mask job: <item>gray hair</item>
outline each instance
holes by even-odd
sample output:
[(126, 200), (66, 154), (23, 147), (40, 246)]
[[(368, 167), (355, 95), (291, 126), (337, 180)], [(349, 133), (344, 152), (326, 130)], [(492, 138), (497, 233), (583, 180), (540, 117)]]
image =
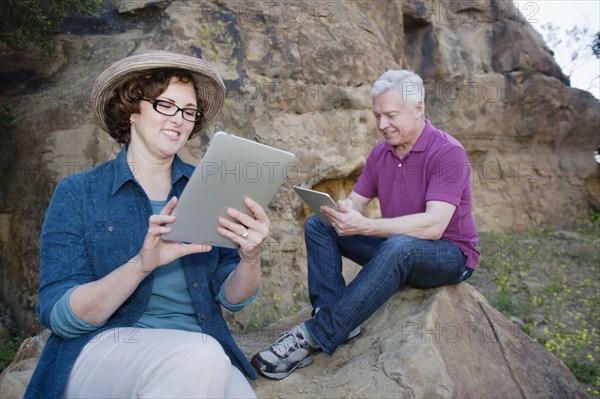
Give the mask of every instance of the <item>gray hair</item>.
[(371, 97), (373, 99), (380, 94), (392, 88), (397, 88), (402, 95), (403, 102), (412, 110), (419, 102), (423, 102), (423, 111), (424, 113), (425, 97), (425, 92), (422, 78), (414, 72), (407, 70), (388, 70), (377, 79), (377, 80), (373, 85), (371, 92)]

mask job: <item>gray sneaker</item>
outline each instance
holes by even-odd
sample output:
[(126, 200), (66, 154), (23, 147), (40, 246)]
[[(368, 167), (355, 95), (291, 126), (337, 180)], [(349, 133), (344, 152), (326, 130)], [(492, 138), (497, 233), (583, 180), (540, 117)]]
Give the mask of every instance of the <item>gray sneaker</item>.
[(251, 361), (252, 366), (263, 376), (274, 379), (282, 379), (288, 376), (297, 368), (308, 366), (313, 362), (312, 353), (316, 350), (305, 337), (302, 328), (298, 325), (283, 334), (267, 349), (254, 355)]

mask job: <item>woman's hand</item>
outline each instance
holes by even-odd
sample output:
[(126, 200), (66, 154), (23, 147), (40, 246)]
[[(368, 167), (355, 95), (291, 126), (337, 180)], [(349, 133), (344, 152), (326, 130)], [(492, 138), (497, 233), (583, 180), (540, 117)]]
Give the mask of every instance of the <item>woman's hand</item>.
[(268, 235), (270, 222), (263, 208), (257, 202), (245, 197), (244, 204), (251, 211), (252, 217), (233, 208), (227, 209), (227, 215), (230, 219), (220, 217), (217, 231), (237, 244), (241, 260), (234, 271), (229, 275), (225, 283), (224, 294), (227, 301), (233, 304), (240, 303), (256, 293), (260, 285), (261, 265), (261, 247)]
[(219, 225), (217, 230), (220, 234), (236, 243), (239, 248), (240, 257), (245, 261), (249, 263), (256, 263), (260, 261), (261, 250), (261, 246), (269, 234), (269, 228), (270, 222), (263, 208), (256, 202), (249, 198), (245, 198), (244, 203), (248, 209), (252, 212), (252, 217), (233, 208), (227, 208), (227, 215), (230, 219), (222, 217), (218, 220)]
[(176, 217), (171, 214), (177, 203), (177, 198), (173, 197), (161, 211), (159, 215), (152, 215), (149, 219), (149, 227), (143, 245), (142, 249), (139, 254), (139, 267), (142, 272), (148, 274), (158, 267), (165, 265), (183, 256), (194, 253), (207, 252), (211, 250), (211, 246), (204, 244), (187, 244), (163, 239), (161, 235), (171, 232), (171, 228), (166, 225), (174, 222)]

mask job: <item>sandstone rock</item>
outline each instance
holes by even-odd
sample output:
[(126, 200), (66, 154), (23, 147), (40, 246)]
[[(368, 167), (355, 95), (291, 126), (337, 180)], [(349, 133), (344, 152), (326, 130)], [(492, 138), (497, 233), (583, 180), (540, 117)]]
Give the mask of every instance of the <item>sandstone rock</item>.
[(0, 343), (10, 339), (18, 334), (18, 328), (15, 322), (10, 310), (4, 303), (0, 302)]
[[(364, 323), (361, 335), (341, 347), (331, 356), (316, 354), (313, 365), (296, 371), (285, 380), (275, 381), (260, 377), (252, 384), (259, 398), (384, 398), (587, 398), (588, 396), (580, 384), (562, 362), (499, 313), (470, 285), (463, 283), (456, 286), (425, 290), (410, 288), (401, 290)], [(45, 340), (43, 336), (30, 339), (24, 343), (13, 363), (0, 377), (0, 396), (7, 399), (21, 397), (39, 355), (39, 346)], [(249, 357), (268, 346), (283, 331), (309, 317), (310, 313), (307, 309), (294, 316), (275, 323), (260, 331), (234, 337)]]
[[(498, 312), (470, 285), (464, 283), (456, 286), (425, 290), (409, 288), (403, 290), (392, 298), (364, 323), (361, 335), (340, 348), (330, 357), (324, 354), (316, 355), (313, 365), (296, 371), (285, 380), (275, 381), (261, 378), (253, 385), (259, 398), (287, 398), (292, 391), (294, 397), (363, 398), (584, 398), (589, 396), (563, 363)], [(269, 345), (280, 332), (309, 316), (306, 311), (293, 318), (276, 323), (256, 335), (242, 337), (242, 345), (249, 357)]]
[(113, 0), (114, 5), (119, 13), (131, 13), (151, 7), (163, 6), (167, 2), (164, 0), (153, 1), (149, 0)]
[(570, 231), (557, 231), (550, 234), (554, 237), (563, 240), (570, 240), (580, 242), (585, 242), (591, 240), (583, 234), (581, 233)]
[(26, 339), (21, 345), (15, 357), (10, 365), (4, 370), (0, 376), (0, 397), (7, 399), (18, 399), (22, 398), (24, 394), (30, 379), (36, 366), (40, 355), (49, 336), (50, 330), (44, 330), (43, 332), (34, 337)]

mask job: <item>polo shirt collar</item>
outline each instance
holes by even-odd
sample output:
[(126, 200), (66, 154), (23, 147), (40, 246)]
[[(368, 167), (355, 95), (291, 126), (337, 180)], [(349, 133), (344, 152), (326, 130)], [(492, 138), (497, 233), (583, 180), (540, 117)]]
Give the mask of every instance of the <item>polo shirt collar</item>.
[[(126, 158), (127, 146), (125, 144), (115, 159), (116, 166), (113, 181), (112, 193), (113, 195), (126, 183), (130, 181), (137, 182), (130, 168)], [(186, 168), (184, 162), (175, 154), (172, 167), (172, 185), (178, 182), (182, 177), (190, 178), (192, 173), (193, 168)]]
[(429, 120), (425, 119), (425, 125), (422, 132), (418, 138), (417, 141), (411, 150), (415, 152), (421, 152), (425, 151), (429, 143), (431, 135), (432, 135), (433, 129)]
[[(428, 119), (425, 119), (425, 125), (415, 144), (409, 152), (422, 152), (426, 150), (430, 140), (433, 131), (433, 127)], [(386, 143), (389, 151), (397, 155), (394, 147), (388, 143)]]

